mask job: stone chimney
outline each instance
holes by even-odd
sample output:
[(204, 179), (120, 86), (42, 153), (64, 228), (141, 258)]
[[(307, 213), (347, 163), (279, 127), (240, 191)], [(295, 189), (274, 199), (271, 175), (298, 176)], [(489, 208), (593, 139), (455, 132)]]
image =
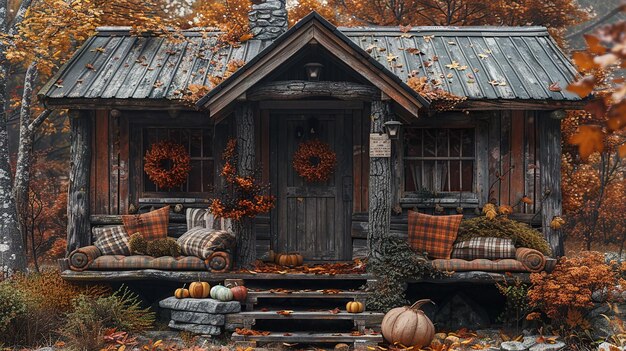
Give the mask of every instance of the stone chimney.
[(258, 0), (252, 2), (252, 8), (248, 15), (249, 17), (249, 27), (255, 39), (271, 40), (275, 39), (283, 33), (287, 31), (288, 23), (286, 4), (286, 0)]

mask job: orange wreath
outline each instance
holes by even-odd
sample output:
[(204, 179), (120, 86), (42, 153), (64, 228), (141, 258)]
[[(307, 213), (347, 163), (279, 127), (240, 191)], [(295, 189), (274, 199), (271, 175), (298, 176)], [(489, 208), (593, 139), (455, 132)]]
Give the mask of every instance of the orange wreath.
[(336, 164), (336, 155), (329, 145), (319, 140), (315, 139), (300, 143), (293, 157), (293, 167), (298, 174), (308, 182), (323, 182), (328, 180), (334, 171)]
[[(191, 169), (190, 161), (190, 157), (187, 151), (183, 145), (175, 143), (171, 141), (161, 141), (151, 145), (150, 149), (146, 153), (144, 157), (144, 170), (148, 176), (148, 178), (160, 188), (169, 189), (179, 186), (185, 182)], [(171, 160), (171, 167), (168, 169), (162, 164), (167, 160)]]

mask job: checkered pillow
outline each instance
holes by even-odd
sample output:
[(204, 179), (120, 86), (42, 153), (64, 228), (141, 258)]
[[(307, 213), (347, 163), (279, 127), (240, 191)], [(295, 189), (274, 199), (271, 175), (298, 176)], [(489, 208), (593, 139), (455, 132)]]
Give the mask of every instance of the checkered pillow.
[(96, 232), (97, 239), (94, 244), (100, 251), (102, 255), (130, 255), (129, 236), (122, 225), (100, 228)]
[(166, 238), (168, 230), (170, 205), (144, 214), (130, 215), (125, 215), (121, 216), (123, 221), (124, 227), (127, 233), (135, 233), (139, 232), (146, 240), (150, 241), (158, 239)]
[(188, 256), (195, 256), (206, 260), (215, 250), (222, 250), (231, 249), (235, 246), (236, 240), (232, 232), (223, 230), (217, 230), (199, 227), (196, 227), (189, 230), (179, 238), (177, 241), (181, 248), (182, 254)]
[(414, 250), (421, 253), (425, 252), (429, 257), (437, 259), (449, 259), (453, 248), (453, 245), (457, 237), (458, 228), (463, 215), (437, 216), (432, 216), (412, 211), (409, 211), (408, 217), (409, 231), (409, 243)]
[(516, 249), (511, 239), (506, 238), (484, 237), (471, 238), (472, 239), (456, 243), (455, 242), (451, 257), (454, 258), (469, 260), (480, 259), (488, 259), (492, 260), (503, 259), (508, 259), (515, 258), (516, 254)]
[(230, 219), (219, 218), (215, 218), (213, 214), (207, 209), (197, 208), (187, 208), (186, 212), (186, 216), (187, 230), (197, 227), (210, 228), (220, 230), (225, 230), (232, 231), (232, 223)]

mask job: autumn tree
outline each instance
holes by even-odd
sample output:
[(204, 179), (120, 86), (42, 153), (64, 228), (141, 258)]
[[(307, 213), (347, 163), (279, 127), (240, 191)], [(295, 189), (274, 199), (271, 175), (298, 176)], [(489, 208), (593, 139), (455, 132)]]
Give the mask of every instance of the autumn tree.
[(582, 97), (589, 98), (584, 112), (566, 134), (568, 142), (576, 147), (565, 161), (565, 170), (572, 169), (572, 175), (581, 179), (568, 180), (572, 189), (563, 193), (570, 197), (564, 204), (572, 209), (576, 223), (573, 233), (579, 232), (586, 239), (588, 249), (593, 240), (599, 237), (609, 242), (613, 241), (619, 244), (622, 252), (624, 243), (624, 212), (619, 212), (624, 202), (624, 178), (626, 170), (623, 160), (626, 156), (626, 83), (619, 70), (626, 67), (626, 22), (621, 22), (600, 29), (596, 33), (584, 35), (588, 48), (584, 51), (574, 53), (573, 58), (581, 73), (581, 78), (569, 85), (568, 89)]
[[(43, 0), (24, 0), (12, 3), (4, 0), (0, 2), (0, 87), (0, 165), (0, 202), (4, 204), (0, 210), (0, 268), (7, 273), (25, 269), (24, 241), (19, 229), (18, 210), (26, 211), (28, 205), (33, 149), (36, 132), (51, 113), (35, 103), (33, 97), (38, 89), (70, 56), (78, 45), (94, 33), (96, 27), (103, 25), (130, 25), (137, 31), (164, 32), (173, 22), (164, 14), (165, 2), (158, 0), (131, 0), (97, 1), (83, 0), (69, 1)], [(8, 126), (12, 115), (16, 115), (19, 120), (19, 145), (15, 178), (11, 176)], [(22, 77), (23, 85), (21, 91), (15, 91), (15, 77)], [(17, 4), (17, 11), (10, 7)]]

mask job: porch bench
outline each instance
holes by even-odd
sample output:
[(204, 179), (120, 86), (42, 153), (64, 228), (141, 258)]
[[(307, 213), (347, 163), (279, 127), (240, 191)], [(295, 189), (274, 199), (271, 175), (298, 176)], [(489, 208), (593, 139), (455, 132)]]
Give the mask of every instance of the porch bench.
[(230, 251), (214, 251), (206, 260), (193, 256), (184, 256), (174, 257), (170, 256), (158, 257), (154, 257), (143, 255), (132, 255), (128, 256), (120, 255), (102, 255), (99, 249), (95, 245), (90, 245), (76, 250), (69, 254), (67, 262), (71, 271), (111, 271), (132, 270), (151, 269), (171, 271), (196, 271), (225, 272), (230, 269), (232, 260)]

